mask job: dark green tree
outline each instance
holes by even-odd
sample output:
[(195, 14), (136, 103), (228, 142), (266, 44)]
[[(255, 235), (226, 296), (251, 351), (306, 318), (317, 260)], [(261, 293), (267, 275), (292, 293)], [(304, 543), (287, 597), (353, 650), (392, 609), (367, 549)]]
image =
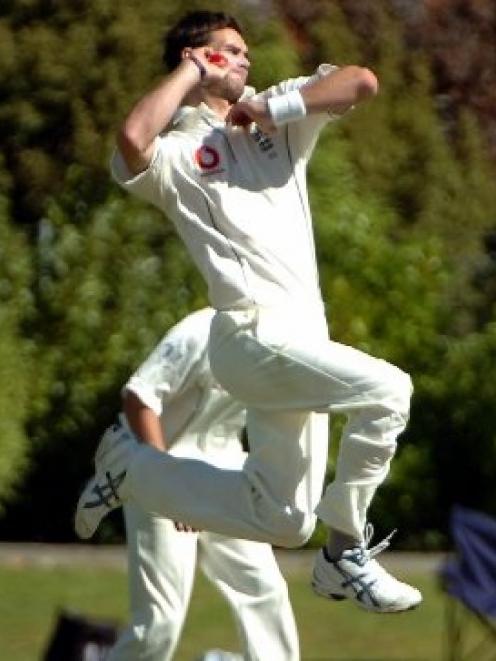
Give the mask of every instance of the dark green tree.
[(30, 401), (33, 395), (31, 385), (32, 375), (32, 348), (20, 333), (21, 327), (31, 311), (32, 305), (32, 296), (29, 288), (31, 267), (28, 248), (21, 234), (13, 228), (5, 197), (0, 197), (0, 510), (2, 512), (5, 500), (22, 477), (25, 464), (28, 442), (25, 430), (25, 424), (28, 418)]
[(105, 197), (108, 186), (107, 163), (112, 147), (115, 128), (126, 109), (143, 90), (143, 85), (153, 80), (160, 72), (161, 33), (167, 28), (169, 18), (177, 2), (142, 4), (137, 12), (136, 4), (128, 0), (115, 3), (105, 0), (77, 0), (70, 3), (40, 0), (17, 2), (7, 0), (0, 6), (0, 86), (2, 90), (2, 104), (0, 112), (0, 142), (10, 177), (2, 183), (12, 199), (15, 222), (30, 225), (37, 222), (45, 211), (48, 198), (61, 190), (69, 167), (76, 162), (83, 169), (86, 180), (92, 184), (86, 189), (97, 202)]
[[(72, 514), (79, 488), (91, 470), (90, 461), (100, 434), (112, 421), (120, 407), (120, 389), (132, 371), (164, 332), (188, 311), (205, 304), (203, 286), (168, 222), (161, 214), (116, 191), (100, 205), (89, 208), (72, 198), (70, 191), (49, 205), (45, 219), (41, 224), (37, 250), (38, 272), (37, 290), (38, 318), (43, 320), (31, 329), (35, 349), (32, 358), (36, 374), (34, 385), (36, 396), (28, 426), (31, 442), (30, 469), (18, 493), (17, 505), (11, 507), (11, 515), (3, 524), (4, 534), (37, 538), (72, 539)], [(40, 508), (53, 514), (48, 518), (39, 516)], [(35, 503), (28, 495), (38, 493)]]

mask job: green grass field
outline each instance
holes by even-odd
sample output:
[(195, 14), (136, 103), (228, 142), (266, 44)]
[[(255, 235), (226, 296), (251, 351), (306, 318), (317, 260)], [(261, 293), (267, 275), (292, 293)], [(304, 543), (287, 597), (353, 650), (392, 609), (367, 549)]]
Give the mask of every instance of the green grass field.
[[(302, 661), (345, 660), (366, 660), (437, 661), (441, 658), (444, 603), (433, 576), (407, 577), (424, 592), (425, 601), (417, 611), (396, 615), (378, 615), (364, 612), (348, 602), (329, 602), (313, 595), (309, 587), (307, 574), (297, 573), (289, 577), (289, 585), (300, 635)], [(0, 660), (5, 661), (39, 661), (55, 621), (58, 608), (65, 608), (90, 616), (96, 616), (124, 623), (127, 609), (127, 588), (125, 571), (104, 569), (75, 569), (9, 568), (0, 568)], [(219, 647), (236, 651), (239, 647), (230, 612), (218, 594), (202, 576), (198, 576), (189, 614), (181, 644), (175, 657), (176, 661), (192, 661), (202, 650)]]

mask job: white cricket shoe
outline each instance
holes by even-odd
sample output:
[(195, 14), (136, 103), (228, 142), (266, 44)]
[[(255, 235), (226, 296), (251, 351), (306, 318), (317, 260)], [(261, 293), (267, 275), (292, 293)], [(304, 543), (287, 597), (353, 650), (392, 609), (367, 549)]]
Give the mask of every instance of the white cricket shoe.
[(417, 589), (405, 583), (399, 581), (389, 574), (373, 557), (389, 546), (390, 539), (395, 531), (372, 549), (367, 548), (373, 533), (373, 527), (369, 523), (366, 528), (365, 541), (363, 546), (350, 549), (343, 552), (341, 557), (336, 560), (330, 559), (325, 548), (320, 550), (315, 561), (312, 580), (312, 587), (316, 593), (329, 599), (340, 600), (347, 598), (353, 598), (358, 605), (364, 609), (380, 613), (387, 613), (398, 612), (412, 609), (419, 605), (422, 600), (422, 595)]
[(95, 455), (95, 474), (87, 483), (79, 499), (75, 515), (75, 530), (78, 536), (83, 539), (89, 539), (94, 535), (102, 519), (111, 511), (122, 505), (123, 493), (125, 489), (125, 480), (130, 457), (137, 446), (137, 442), (126, 428), (118, 423), (108, 428), (101, 439)]

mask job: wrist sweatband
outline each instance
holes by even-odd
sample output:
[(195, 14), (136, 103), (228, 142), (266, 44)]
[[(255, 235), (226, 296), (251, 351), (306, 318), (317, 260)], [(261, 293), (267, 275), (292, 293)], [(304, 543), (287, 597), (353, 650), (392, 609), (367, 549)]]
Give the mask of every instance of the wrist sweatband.
[(306, 107), (301, 94), (299, 90), (293, 90), (285, 94), (271, 97), (267, 101), (269, 112), (275, 125), (280, 126), (298, 120), (306, 115)]
[(203, 80), (207, 74), (207, 71), (205, 67), (201, 62), (195, 55), (191, 54), (190, 53), (189, 58), (197, 67), (198, 67), (200, 75), (200, 79)]

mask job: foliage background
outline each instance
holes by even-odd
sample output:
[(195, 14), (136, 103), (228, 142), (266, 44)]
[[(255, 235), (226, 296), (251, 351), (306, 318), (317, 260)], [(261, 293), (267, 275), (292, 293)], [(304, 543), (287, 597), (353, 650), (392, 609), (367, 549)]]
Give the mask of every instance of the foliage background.
[[(185, 9), (225, 7), (243, 19), (252, 56), (251, 81), (260, 89), (277, 79), (311, 71), (320, 61), (363, 64), (378, 72), (382, 94), (323, 132), (309, 171), (310, 194), (315, 221), (322, 286), (334, 338), (395, 362), (411, 373), (416, 387), (410, 427), (402, 437), (391, 475), (374, 502), (372, 516), (379, 533), (399, 526), (398, 546), (421, 549), (445, 547), (450, 506), (457, 502), (496, 514), (496, 429), (494, 361), (496, 352), (496, 225), (494, 96), (496, 67), (483, 43), (495, 43), (496, 9), (489, 0), (416, 1), (384, 0), (366, 4), (357, 0), (189, 2), (149, 0), (137, 9), (135, 2), (102, 0), (5, 0), (0, 7), (0, 368), (0, 538), (71, 542), (73, 509), (99, 434), (118, 409), (120, 386), (166, 330), (184, 314), (205, 304), (205, 290), (166, 220), (154, 210), (123, 195), (110, 180), (107, 167), (116, 128), (131, 104), (160, 76), (161, 36)], [(119, 524), (110, 520), (99, 540), (119, 538)], [(328, 477), (337, 448), (340, 419), (336, 419)]]

